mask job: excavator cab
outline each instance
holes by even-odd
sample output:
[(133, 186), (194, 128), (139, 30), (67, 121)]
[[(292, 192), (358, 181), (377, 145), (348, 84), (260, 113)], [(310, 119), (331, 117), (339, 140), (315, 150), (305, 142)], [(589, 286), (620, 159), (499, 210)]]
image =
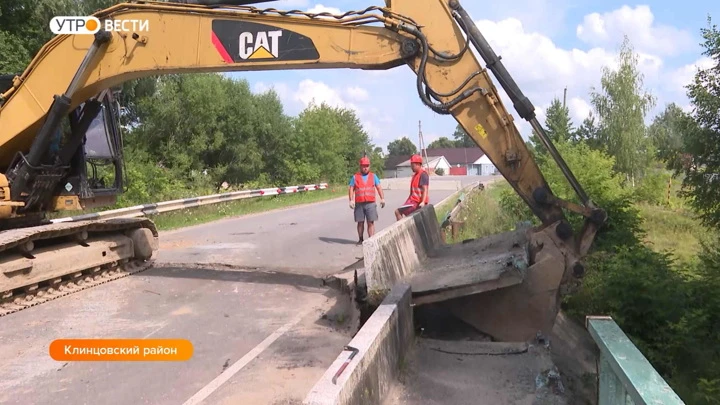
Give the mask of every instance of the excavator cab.
[[(63, 118), (52, 134), (45, 162), (55, 162), (51, 167), (47, 167), (44, 180), (34, 182), (23, 194), (29, 195), (31, 200), (37, 201), (44, 212), (67, 211), (81, 211), (86, 209), (114, 204), (118, 194), (123, 192), (124, 160), (123, 162), (120, 114), (120, 106), (113, 91), (108, 89), (82, 103)], [(11, 167), (18, 165), (25, 157), (17, 154)], [(62, 176), (62, 181), (55, 181), (56, 176)], [(47, 192), (52, 194), (51, 198), (47, 198)], [(28, 218), (37, 216), (32, 213)], [(55, 187), (49, 187), (53, 182)]]
[[(70, 173), (66, 182), (59, 184), (58, 194), (62, 200), (69, 201), (67, 197), (77, 196), (84, 208), (90, 205), (105, 205), (114, 202), (117, 194), (123, 192), (123, 160), (120, 115), (120, 106), (114, 93), (110, 91), (104, 91), (87, 103), (83, 103), (70, 114), (68, 118), (71, 132), (78, 131), (84, 131), (84, 140), (82, 145), (77, 148), (70, 164)], [(84, 123), (86, 119), (90, 124)]]

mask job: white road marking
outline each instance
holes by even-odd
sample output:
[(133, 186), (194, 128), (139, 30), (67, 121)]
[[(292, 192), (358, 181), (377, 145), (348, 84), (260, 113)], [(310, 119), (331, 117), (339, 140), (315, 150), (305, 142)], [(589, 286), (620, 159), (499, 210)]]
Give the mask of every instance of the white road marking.
[(240, 359), (228, 368), (184, 403), (183, 405), (195, 405), (200, 403), (208, 397), (233, 376), (248, 364), (291, 328), (300, 321), (303, 317), (311, 312), (311, 309), (300, 314), (289, 322), (279, 328), (260, 343)]
[(147, 339), (148, 338), (152, 335), (153, 335), (166, 326), (166, 325), (162, 324), (164, 325), (162, 325), (151, 332), (143, 337), (143, 339)]

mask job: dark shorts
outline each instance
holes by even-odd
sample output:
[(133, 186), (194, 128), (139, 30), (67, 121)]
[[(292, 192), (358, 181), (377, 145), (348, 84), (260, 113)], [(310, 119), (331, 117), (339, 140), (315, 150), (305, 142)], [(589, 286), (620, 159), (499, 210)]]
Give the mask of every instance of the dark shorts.
[(378, 220), (377, 204), (374, 202), (367, 202), (363, 203), (356, 203), (354, 210), (354, 214), (355, 222), (362, 222), (367, 220), (369, 222), (374, 222)]
[(398, 209), (400, 213), (407, 216), (414, 212), (418, 209), (418, 203), (408, 198), (404, 204), (402, 205), (411, 205), (408, 207), (400, 208)]

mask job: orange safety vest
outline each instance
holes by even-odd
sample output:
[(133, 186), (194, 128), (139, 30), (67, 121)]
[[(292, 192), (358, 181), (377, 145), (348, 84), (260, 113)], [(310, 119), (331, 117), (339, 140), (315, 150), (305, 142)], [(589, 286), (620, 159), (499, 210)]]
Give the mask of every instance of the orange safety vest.
[(355, 174), (354, 190), (355, 194), (355, 199), (356, 203), (371, 202), (375, 202), (375, 194), (374, 177), (374, 173), (369, 172), (368, 175), (367, 182), (363, 182), (362, 176), (363, 175), (359, 172)]
[[(422, 194), (422, 188), (419, 184), (421, 175), (425, 173), (424, 169), (420, 169), (417, 173), (415, 173), (412, 179), (410, 189), (410, 199), (418, 204), (421, 200)], [(429, 188), (425, 200), (425, 204), (429, 204)]]

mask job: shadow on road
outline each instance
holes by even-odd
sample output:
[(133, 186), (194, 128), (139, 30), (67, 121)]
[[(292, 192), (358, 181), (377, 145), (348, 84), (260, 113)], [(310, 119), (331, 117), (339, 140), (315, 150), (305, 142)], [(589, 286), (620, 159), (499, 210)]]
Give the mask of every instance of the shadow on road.
[(319, 237), (318, 239), (326, 243), (345, 244), (349, 245), (353, 245), (357, 243), (357, 240), (353, 240), (337, 238), (323, 237)]
[(257, 269), (244, 269), (223, 265), (203, 265), (169, 264), (167, 265), (157, 265), (150, 269), (142, 273), (143, 276), (196, 279), (235, 282), (290, 285), (299, 288), (324, 288), (323, 279), (316, 276), (272, 271)]

